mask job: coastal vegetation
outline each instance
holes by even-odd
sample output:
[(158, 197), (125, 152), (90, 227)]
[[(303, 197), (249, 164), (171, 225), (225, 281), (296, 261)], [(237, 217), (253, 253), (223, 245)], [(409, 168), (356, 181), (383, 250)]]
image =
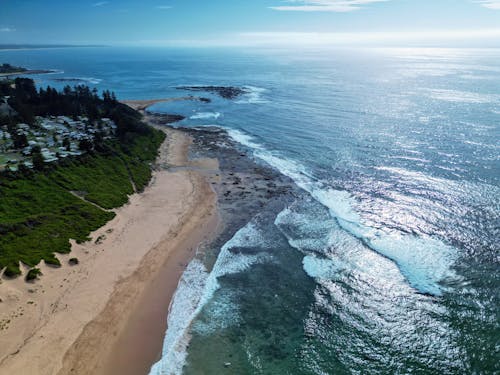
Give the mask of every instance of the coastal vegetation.
[(23, 72), (27, 70), (26, 68), (19, 67), (11, 65), (7, 63), (2, 63), (4, 64), (0, 65), (0, 74), (13, 73)]
[(34, 280), (38, 278), (38, 276), (41, 276), (42, 274), (41, 270), (38, 268), (33, 268), (29, 270), (26, 276), (26, 280), (29, 281), (30, 281)]
[[(49, 137), (44, 131), (39, 120), (53, 116), (65, 116), (76, 121), (80, 119), (85, 125), (79, 145), (80, 152), (63, 157), (47, 159), (38, 145), (19, 141), (20, 145), (29, 148), (31, 162), (22, 162), (15, 168), (6, 168), (0, 175), (0, 270), (5, 269), (4, 274), (11, 277), (20, 275), (19, 261), (33, 268), (42, 260), (51, 265), (61, 266), (54, 253), (70, 253), (70, 239), (82, 242), (89, 240), (89, 234), (103, 225), (115, 215), (110, 209), (120, 206), (128, 201), (128, 194), (145, 189), (151, 177), (151, 165), (164, 138), (164, 133), (143, 124), (140, 113), (117, 101), (113, 93), (106, 91), (100, 97), (97, 90), (91, 90), (85, 86), (67, 87), (60, 92), (50, 87), (38, 90), (31, 79), (18, 78), (13, 81), (0, 81), (0, 102), (5, 99), (12, 111), (0, 113), (0, 123), (14, 139), (32, 131), (40, 133), (41, 143)], [(109, 119), (113, 123), (112, 133), (102, 125), (102, 118)], [(26, 129), (18, 127), (20, 123), (26, 125)], [(67, 142), (62, 148), (72, 146)]]

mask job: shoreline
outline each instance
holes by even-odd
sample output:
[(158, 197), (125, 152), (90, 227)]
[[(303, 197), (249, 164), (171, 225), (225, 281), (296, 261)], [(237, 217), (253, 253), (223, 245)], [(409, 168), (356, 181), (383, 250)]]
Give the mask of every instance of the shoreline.
[(190, 96), (177, 97), (165, 98), (154, 99), (134, 100), (121, 100), (121, 103), (125, 104), (134, 109), (142, 113), (146, 111), (148, 107), (158, 103), (170, 102), (179, 101), (205, 101), (210, 100), (205, 98), (190, 95)]
[(31, 70), (27, 69), (29, 70), (6, 73), (0, 73), (0, 77), (20, 76), (25, 75), (50, 74), (57, 73), (59, 72), (56, 70)]
[[(171, 302), (185, 268), (197, 254), (208, 261), (207, 270), (213, 265), (220, 249), (236, 232), (262, 211), (262, 206), (279, 213), (294, 195), (293, 185), (289, 179), (270, 168), (255, 162), (252, 155), (220, 128), (180, 129), (167, 126), (171, 117), (140, 110), (148, 124), (167, 133), (167, 138), (160, 148), (152, 180), (143, 193), (132, 195), (127, 204), (115, 210), (116, 217), (91, 235), (93, 241), (80, 245), (72, 243), (72, 254), (57, 256), (65, 266), (55, 271), (41, 264), (43, 276), (36, 284), (26, 284), (22, 278), (0, 284), (0, 298), (9, 293), (14, 296), (7, 304), (0, 302), (0, 309), (8, 305), (17, 317), (7, 331), (0, 331), (0, 372), (65, 375), (70, 373), (105, 375), (116, 373), (123, 375), (148, 374), (152, 366), (161, 359)], [(67, 266), (68, 258), (77, 256), (82, 261), (76, 266)], [(16, 309), (34, 302), (21, 310), (24, 315), (19, 316)]]
[[(0, 286), (1, 305), (0, 319), (9, 319), (9, 328), (0, 331), (0, 373), (65, 374), (70, 372), (81, 374), (107, 374), (106, 369), (121, 365), (124, 370), (147, 372), (161, 352), (167, 319), (168, 305), (186, 265), (194, 255), (196, 247), (212, 238), (219, 225), (216, 196), (197, 162), (197, 170), (181, 169), (189, 166), (188, 153), (190, 137), (182, 132), (162, 127), (169, 135), (161, 147), (152, 181), (143, 193), (132, 195), (128, 204), (115, 210), (117, 217), (90, 235), (93, 239), (106, 237), (101, 241), (90, 242), (80, 245), (73, 243), (71, 255), (56, 254), (64, 266), (56, 270), (41, 264), (43, 277), (35, 283), (26, 283), (22, 277), (15, 280), (3, 280)], [(81, 260), (77, 266), (66, 265), (70, 255)], [(129, 353), (133, 353), (137, 366), (130, 369)], [(211, 169), (216, 162), (212, 161), (207, 164)], [(148, 337), (151, 332), (157, 332), (156, 337)], [(169, 167), (180, 167), (170, 172)], [(137, 345), (138, 336), (142, 346)]]
[[(220, 223), (216, 205), (215, 194), (206, 180), (200, 173), (189, 170), (191, 162), (187, 156), (190, 139), (183, 132), (163, 127), (170, 140), (168, 159), (159, 158), (158, 163), (170, 168), (186, 168), (188, 172), (172, 172), (188, 174), (193, 190), (189, 193), (189, 198), (193, 197), (191, 206), (181, 214), (179, 231), (167, 236), (144, 257), (135, 272), (128, 278), (119, 282), (106, 306), (96, 319), (89, 323), (64, 357), (64, 366), (58, 374), (62, 375), (72, 372), (79, 374), (106, 375), (113, 373), (125, 375), (148, 374), (152, 365), (161, 356), (164, 334), (167, 327), (167, 316), (170, 303), (185, 268), (199, 249), (212, 240), (217, 233)], [(87, 349), (92, 346), (101, 348), (98, 352)], [(161, 254), (169, 248), (168, 254)], [(117, 314), (121, 315), (117, 323)], [(93, 367), (88, 363), (94, 363)]]

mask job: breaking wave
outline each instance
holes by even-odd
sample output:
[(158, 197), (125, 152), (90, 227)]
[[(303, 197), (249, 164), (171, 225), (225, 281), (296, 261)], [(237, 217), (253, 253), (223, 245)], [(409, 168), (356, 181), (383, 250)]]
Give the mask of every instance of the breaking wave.
[[(356, 200), (346, 191), (332, 189), (325, 183), (316, 179), (300, 164), (292, 160), (285, 159), (265, 149), (260, 145), (254, 142), (252, 137), (238, 130), (228, 130), (228, 134), (236, 141), (254, 150), (254, 155), (294, 180), (297, 185), (329, 210), (331, 216), (336, 220), (340, 227), (361, 241), (366, 246), (396, 263), (400, 271), (412, 287), (423, 293), (439, 296), (443, 291), (440, 282), (455, 276), (452, 267), (458, 256), (457, 250), (435, 238), (405, 234), (394, 230), (388, 231), (374, 228), (364, 225), (360, 216), (355, 210)], [(308, 259), (305, 264), (312, 264), (312, 259)]]
[(212, 298), (220, 286), (218, 279), (223, 276), (240, 272), (259, 262), (263, 261), (265, 256), (261, 254), (245, 255), (240, 252), (236, 253), (230, 250), (238, 247), (256, 246), (261, 245), (263, 240), (259, 231), (254, 224), (251, 222), (242, 228), (222, 247), (212, 271), (208, 272), (203, 264), (197, 259), (192, 260), (183, 274), (171, 303), (168, 318), (168, 326), (164, 341), (162, 358), (151, 368), (150, 375), (164, 375), (181, 374), (185, 363), (189, 341), (189, 329), (193, 321), (203, 308)]

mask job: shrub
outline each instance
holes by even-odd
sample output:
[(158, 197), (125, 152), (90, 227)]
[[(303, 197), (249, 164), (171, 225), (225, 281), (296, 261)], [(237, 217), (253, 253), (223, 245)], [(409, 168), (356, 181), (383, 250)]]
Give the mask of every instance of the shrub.
[(38, 268), (34, 268), (30, 269), (26, 276), (26, 281), (30, 281), (34, 280), (38, 278), (38, 276), (41, 276), (42, 274), (41, 270)]
[(44, 260), (47, 265), (55, 266), (56, 267), (60, 267), (61, 265), (60, 261), (54, 256), (52, 255), (53, 256), (46, 257)]
[(8, 264), (4, 273), (5, 276), (11, 278), (17, 277), (17, 276), (21, 275), (21, 272), (18, 265), (14, 264)]

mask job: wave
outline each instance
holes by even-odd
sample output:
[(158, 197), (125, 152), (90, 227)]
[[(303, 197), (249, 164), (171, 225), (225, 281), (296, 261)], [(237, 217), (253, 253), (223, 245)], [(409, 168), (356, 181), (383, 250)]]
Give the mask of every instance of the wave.
[(241, 104), (255, 104), (268, 103), (269, 101), (263, 98), (263, 94), (267, 91), (267, 89), (253, 86), (243, 86), (243, 87), (246, 92), (240, 100), (236, 101), (236, 103)]
[(199, 112), (194, 115), (190, 116), (190, 119), (217, 119), (222, 115), (218, 112)]
[[(208, 278), (208, 274), (203, 264), (199, 260), (193, 259), (185, 270), (179, 283), (171, 303), (168, 315), (168, 327), (165, 335), (163, 347), (163, 354), (161, 360), (154, 364), (150, 371), (150, 375), (177, 374), (181, 373), (187, 355), (186, 350), (190, 339), (185, 334), (191, 323), (194, 314), (202, 297), (203, 293)], [(190, 318), (186, 319), (187, 314)]]
[(47, 75), (51, 75), (60, 74), (64, 74), (64, 70), (54, 69), (49, 69), (51, 70), (47, 73), (44, 74)]
[(236, 141), (254, 150), (254, 155), (292, 179), (303, 190), (329, 210), (330, 215), (336, 220), (340, 227), (361, 241), (366, 246), (396, 263), (400, 271), (407, 280), (411, 286), (423, 293), (439, 296), (442, 292), (441, 281), (455, 276), (452, 267), (458, 257), (458, 253), (456, 249), (436, 239), (426, 236), (407, 235), (397, 231), (390, 232), (364, 225), (361, 218), (354, 208), (356, 204), (355, 199), (346, 191), (332, 189), (322, 182), (314, 178), (303, 165), (292, 160), (285, 159), (266, 150), (260, 145), (254, 142), (252, 137), (237, 130), (228, 130), (228, 134)]
[(339, 273), (344, 270), (348, 269), (348, 267), (339, 261), (335, 262), (329, 259), (325, 258), (320, 258), (316, 256), (312, 255), (306, 255), (303, 260), (303, 269), (310, 277), (314, 278), (334, 280), (338, 278)]
[(185, 363), (189, 341), (188, 331), (193, 321), (205, 306), (212, 298), (220, 286), (217, 279), (223, 276), (240, 272), (259, 262), (263, 261), (266, 256), (261, 254), (248, 255), (232, 252), (231, 249), (238, 247), (251, 247), (263, 245), (263, 240), (254, 223), (250, 222), (242, 228), (222, 247), (212, 270), (209, 274), (205, 267), (199, 260), (195, 259), (188, 265), (180, 281), (169, 310), (167, 331), (165, 335), (162, 358), (151, 368), (150, 375), (162, 375), (181, 374)]
[(53, 81), (64, 82), (85, 83), (96, 84), (100, 84), (102, 81), (102, 79), (91, 77), (59, 77), (61, 78), (56, 78), (52, 79)]

